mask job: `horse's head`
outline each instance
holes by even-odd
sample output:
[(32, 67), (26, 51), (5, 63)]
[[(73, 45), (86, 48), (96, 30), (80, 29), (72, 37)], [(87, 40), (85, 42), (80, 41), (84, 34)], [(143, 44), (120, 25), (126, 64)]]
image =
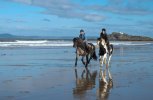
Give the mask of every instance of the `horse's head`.
[(79, 45), (77, 44), (83, 43), (83, 40), (80, 38), (79, 37), (75, 37), (74, 39), (73, 37), (73, 47), (75, 48)]
[(73, 37), (73, 46), (75, 49), (76, 45), (77, 47), (78, 37), (75, 37), (74, 39)]
[(97, 45), (98, 45), (101, 46), (99, 45), (105, 46), (106, 44), (105, 40), (102, 38), (97, 38)]

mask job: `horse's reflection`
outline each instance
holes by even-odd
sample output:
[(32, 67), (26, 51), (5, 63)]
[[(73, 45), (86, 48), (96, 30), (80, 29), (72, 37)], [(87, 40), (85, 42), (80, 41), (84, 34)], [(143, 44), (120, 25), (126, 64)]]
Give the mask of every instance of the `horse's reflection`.
[[(84, 99), (85, 95), (87, 95), (86, 92), (87, 90), (91, 90), (96, 87), (96, 85), (95, 87), (96, 83), (97, 71), (92, 71), (91, 73), (89, 69), (83, 70), (81, 74), (78, 74), (77, 69), (75, 69), (76, 86), (73, 90), (73, 95), (77, 97), (80, 97), (80, 99)], [(97, 94), (97, 99), (100, 100), (107, 100), (109, 96), (110, 90), (112, 89), (113, 85), (113, 81), (109, 79), (105, 81), (108, 81), (106, 82), (101, 78), (102, 79), (97, 78), (99, 83), (99, 87), (96, 90), (98, 91), (95, 91), (96, 96)], [(101, 77), (105, 77), (105, 74), (102, 74), (103, 76)], [(101, 71), (98, 73), (101, 74), (101, 73)]]
[(107, 100), (109, 96), (110, 90), (112, 89), (113, 85), (113, 81), (109, 79), (107, 83), (106, 84), (103, 80), (99, 79), (99, 89), (97, 89), (97, 92), (98, 100)]
[(95, 87), (95, 82), (97, 74), (97, 71), (93, 71), (91, 74), (90, 71), (87, 69), (82, 71), (81, 77), (82, 78), (78, 77), (78, 73), (76, 68), (75, 70), (76, 82), (76, 86), (73, 90), (73, 94), (78, 95), (82, 95), (86, 93), (86, 91), (91, 89)]

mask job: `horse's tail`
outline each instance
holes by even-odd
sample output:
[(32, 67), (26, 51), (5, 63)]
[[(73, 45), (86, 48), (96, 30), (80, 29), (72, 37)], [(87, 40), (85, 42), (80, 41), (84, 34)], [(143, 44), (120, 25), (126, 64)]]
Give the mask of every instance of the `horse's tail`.
[(96, 49), (95, 51), (95, 47), (94, 45), (94, 49), (92, 57), (94, 60), (97, 60)]
[(94, 60), (97, 60), (96, 51), (94, 51), (92, 56)]

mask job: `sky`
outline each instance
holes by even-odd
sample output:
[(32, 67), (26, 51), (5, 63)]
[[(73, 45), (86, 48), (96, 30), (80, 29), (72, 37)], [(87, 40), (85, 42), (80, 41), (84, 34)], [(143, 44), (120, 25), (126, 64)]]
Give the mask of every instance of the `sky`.
[(108, 34), (115, 32), (122, 32), (127, 33), (133, 35), (139, 35), (153, 37), (153, 0), (0, 0), (0, 34), (7, 33), (16, 35), (33, 36), (78, 36), (80, 29), (84, 29), (86, 36), (98, 36), (102, 28), (106, 28)]

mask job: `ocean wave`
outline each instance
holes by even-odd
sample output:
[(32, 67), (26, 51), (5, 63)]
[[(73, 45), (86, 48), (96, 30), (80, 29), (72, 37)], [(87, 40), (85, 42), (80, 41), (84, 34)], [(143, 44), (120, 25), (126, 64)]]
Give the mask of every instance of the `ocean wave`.
[(127, 46), (125, 45), (129, 46), (140, 45), (149, 45), (153, 43), (140, 42), (124, 42), (120, 41), (122, 42), (112, 42), (113, 45), (124, 45)]
[[(41, 46), (48, 47), (53, 47), (72, 46), (73, 44), (73, 42), (72, 41), (60, 40), (17, 40), (13, 42), (0, 42), (0, 47), (43, 47)], [(111, 42), (113, 41), (109, 42), (114, 45), (126, 45), (124, 46), (128, 45), (132, 45), (130, 46), (135, 45), (148, 45), (153, 43), (145, 42)], [(96, 45), (96, 41), (88, 41), (94, 44), (95, 45)]]

